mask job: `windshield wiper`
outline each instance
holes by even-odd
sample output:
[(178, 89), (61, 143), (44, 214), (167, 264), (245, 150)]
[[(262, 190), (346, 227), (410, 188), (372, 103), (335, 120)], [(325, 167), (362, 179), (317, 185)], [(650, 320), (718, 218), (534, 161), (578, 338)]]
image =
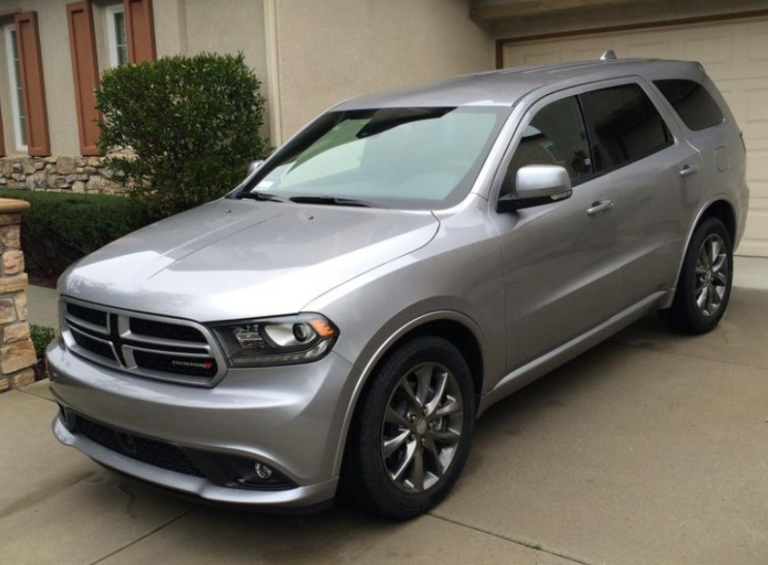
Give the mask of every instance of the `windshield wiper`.
[(285, 198), (277, 196), (276, 195), (260, 191), (244, 191), (235, 195), (235, 198), (240, 199), (251, 199), (259, 201), (279, 202), (283, 203), (287, 201)]
[(328, 205), (334, 205), (356, 207), (375, 207), (373, 203), (367, 201), (354, 199), (326, 196), (296, 196), (290, 198), (291, 201), (297, 203)]

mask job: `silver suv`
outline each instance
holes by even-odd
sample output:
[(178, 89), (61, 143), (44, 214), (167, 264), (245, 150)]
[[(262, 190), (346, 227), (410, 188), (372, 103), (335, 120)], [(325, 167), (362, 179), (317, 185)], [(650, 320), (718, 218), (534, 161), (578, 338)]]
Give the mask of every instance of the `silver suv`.
[(748, 201), (743, 141), (733, 115), (699, 63), (665, 61), (609, 60), (507, 70), (461, 77), (410, 90), (358, 98), (341, 103), (312, 122), (263, 163), (255, 165), (243, 184), (224, 198), (150, 226), (113, 243), (76, 264), (60, 279), (61, 337), (47, 351), (53, 391), (62, 409), (53, 424), (56, 437), (106, 466), (157, 485), (213, 501), (265, 507), (321, 507), (341, 492), (376, 513), (398, 519), (413, 517), (437, 504), (454, 486), (467, 460), (476, 419), (487, 407), (650, 312), (657, 311), (671, 329), (692, 334), (712, 331), (726, 310), (732, 279), (732, 252), (743, 234)]

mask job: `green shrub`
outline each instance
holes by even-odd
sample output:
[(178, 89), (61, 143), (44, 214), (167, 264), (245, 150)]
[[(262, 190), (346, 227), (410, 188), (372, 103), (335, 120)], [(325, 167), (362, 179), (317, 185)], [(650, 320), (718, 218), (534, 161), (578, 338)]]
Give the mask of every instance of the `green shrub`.
[(19, 190), (0, 190), (0, 197), (23, 199), (29, 201), (32, 207), (24, 214), (21, 231), (22, 248), (24, 252), (26, 269), (30, 276), (48, 279), (56, 277), (69, 265), (89, 253), (126, 234), (150, 223), (150, 219), (143, 205), (123, 197), (97, 194), (74, 194)]
[(54, 338), (54, 329), (48, 327), (31, 324), (30, 327), (31, 338), (38, 360), (43, 359), (44, 358), (45, 350), (50, 343)]
[[(219, 197), (236, 186), (245, 176), (248, 163), (265, 155), (268, 146), (259, 134), (264, 112), (264, 101), (259, 91), (260, 82), (246, 65), (243, 56), (203, 54), (189, 58), (179, 56), (162, 58), (153, 62), (123, 65), (102, 74), (100, 90), (96, 92), (97, 108), (101, 112), (99, 150), (109, 156), (108, 164), (113, 170), (114, 180), (123, 184), (132, 196), (144, 203), (153, 216), (160, 217), (179, 212)], [(109, 155), (115, 152), (127, 150), (136, 156)]]

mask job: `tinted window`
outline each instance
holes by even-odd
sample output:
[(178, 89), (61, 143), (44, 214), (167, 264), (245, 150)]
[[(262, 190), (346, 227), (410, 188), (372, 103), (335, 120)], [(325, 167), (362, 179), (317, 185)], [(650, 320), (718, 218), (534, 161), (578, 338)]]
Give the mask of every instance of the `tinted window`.
[(662, 80), (653, 82), (668, 101), (674, 108), (687, 127), (693, 130), (699, 130), (723, 123), (723, 115), (716, 103), (705, 89), (699, 84), (694, 81), (686, 80)]
[(561, 165), (568, 171), (572, 184), (576, 184), (587, 174), (591, 172), (588, 145), (586, 139), (586, 134), (578, 102), (575, 96), (552, 103), (539, 111), (524, 132), (519, 144), (511, 160), (502, 190), (502, 195), (513, 190), (517, 170), (527, 165)]
[(639, 85), (631, 84), (585, 93), (581, 98), (592, 147), (595, 170), (602, 171), (614, 168), (645, 157), (670, 145), (672, 139), (669, 130), (653, 104)]

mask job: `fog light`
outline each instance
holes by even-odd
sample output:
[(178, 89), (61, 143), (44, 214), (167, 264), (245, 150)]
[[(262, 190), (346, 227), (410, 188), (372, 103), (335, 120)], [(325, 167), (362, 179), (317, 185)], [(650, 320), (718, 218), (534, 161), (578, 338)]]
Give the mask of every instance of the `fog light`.
[(273, 472), (271, 468), (261, 463), (257, 462), (254, 467), (254, 471), (259, 478), (263, 480), (268, 480), (272, 477)]

